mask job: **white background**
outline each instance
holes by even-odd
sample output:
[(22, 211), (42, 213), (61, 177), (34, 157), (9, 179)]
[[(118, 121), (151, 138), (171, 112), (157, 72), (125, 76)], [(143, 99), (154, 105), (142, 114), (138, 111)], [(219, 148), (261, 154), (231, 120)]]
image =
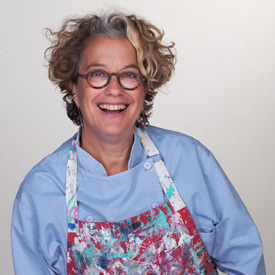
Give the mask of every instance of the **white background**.
[(153, 117), (150, 122), (156, 126), (176, 130), (193, 136), (198, 139), (214, 153), (245, 203), (258, 227), (263, 241), (267, 270), (267, 274), (275, 274), (274, 251), (274, 229), (275, 141), (275, 0), (168, 0), (136, 0), (98, 1), (92, 0), (24, 0), (0, 0), (0, 44), (1, 132), (1, 198), (0, 202), (1, 216), (0, 238), (1, 244), (0, 258), (1, 266), (1, 274), (13, 274), (10, 244), (10, 226), (13, 201), (20, 184), (27, 172), (42, 158), (54, 150), (77, 130), (66, 116), (59, 91), (47, 80), (47, 70), (44, 66), (43, 53), (49, 43), (42, 34), (43, 27), (58, 28), (65, 17), (72, 15), (80, 15), (110, 8), (137, 13), (166, 31), (166, 42), (175, 41), (178, 59), (175, 76), (156, 98)]

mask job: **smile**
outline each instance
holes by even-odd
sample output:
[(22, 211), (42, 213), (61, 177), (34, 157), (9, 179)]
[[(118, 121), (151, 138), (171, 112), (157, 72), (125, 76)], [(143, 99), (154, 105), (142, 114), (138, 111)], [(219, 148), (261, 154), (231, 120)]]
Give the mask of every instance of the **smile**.
[(127, 105), (123, 104), (114, 105), (112, 104), (99, 104), (98, 107), (105, 112), (110, 113), (116, 113), (121, 112), (127, 108)]

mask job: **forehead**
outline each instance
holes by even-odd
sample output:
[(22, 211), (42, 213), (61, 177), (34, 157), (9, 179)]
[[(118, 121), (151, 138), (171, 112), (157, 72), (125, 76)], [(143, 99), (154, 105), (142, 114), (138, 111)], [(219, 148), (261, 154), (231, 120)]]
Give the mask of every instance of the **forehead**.
[(83, 53), (82, 59), (81, 61), (80, 68), (86, 70), (91, 67), (105, 67), (109, 69), (114, 69), (119, 70), (126, 66), (132, 65), (137, 65), (137, 58), (135, 49), (128, 39), (124, 38), (115, 38), (103, 37), (99, 37), (91, 40), (88, 44)]

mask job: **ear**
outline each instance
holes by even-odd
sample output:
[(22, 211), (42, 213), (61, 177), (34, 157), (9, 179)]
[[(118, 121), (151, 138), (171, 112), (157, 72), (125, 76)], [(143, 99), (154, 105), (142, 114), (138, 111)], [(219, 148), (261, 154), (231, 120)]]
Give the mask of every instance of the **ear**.
[(75, 103), (77, 106), (78, 107), (79, 107), (78, 96), (76, 84), (71, 82), (69, 86), (70, 86), (70, 88), (73, 93), (73, 99)]

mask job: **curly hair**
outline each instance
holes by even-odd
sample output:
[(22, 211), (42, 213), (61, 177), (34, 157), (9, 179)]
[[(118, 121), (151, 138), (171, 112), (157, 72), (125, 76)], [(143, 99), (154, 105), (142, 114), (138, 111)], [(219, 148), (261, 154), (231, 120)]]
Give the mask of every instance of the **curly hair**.
[(135, 48), (137, 55), (137, 61), (140, 72), (147, 80), (146, 92), (143, 109), (136, 123), (137, 128), (144, 123), (151, 114), (153, 104), (153, 100), (159, 88), (169, 80), (174, 70), (176, 59), (174, 52), (174, 43), (167, 45), (162, 44), (162, 39), (165, 33), (145, 20), (138, 18), (134, 15), (127, 15), (120, 13), (106, 13), (100, 16), (92, 14), (79, 18), (71, 18), (64, 21), (60, 30), (55, 32), (48, 28), (44, 29), (44, 33), (51, 42), (51, 46), (47, 48), (44, 54), (45, 58), (48, 62), (48, 75), (50, 80), (60, 88), (65, 103), (68, 117), (77, 125), (81, 125), (81, 118), (76, 105), (73, 99), (73, 93), (70, 87), (72, 83), (76, 83), (78, 71), (83, 53), (91, 39), (98, 37), (110, 37), (127, 38)]

